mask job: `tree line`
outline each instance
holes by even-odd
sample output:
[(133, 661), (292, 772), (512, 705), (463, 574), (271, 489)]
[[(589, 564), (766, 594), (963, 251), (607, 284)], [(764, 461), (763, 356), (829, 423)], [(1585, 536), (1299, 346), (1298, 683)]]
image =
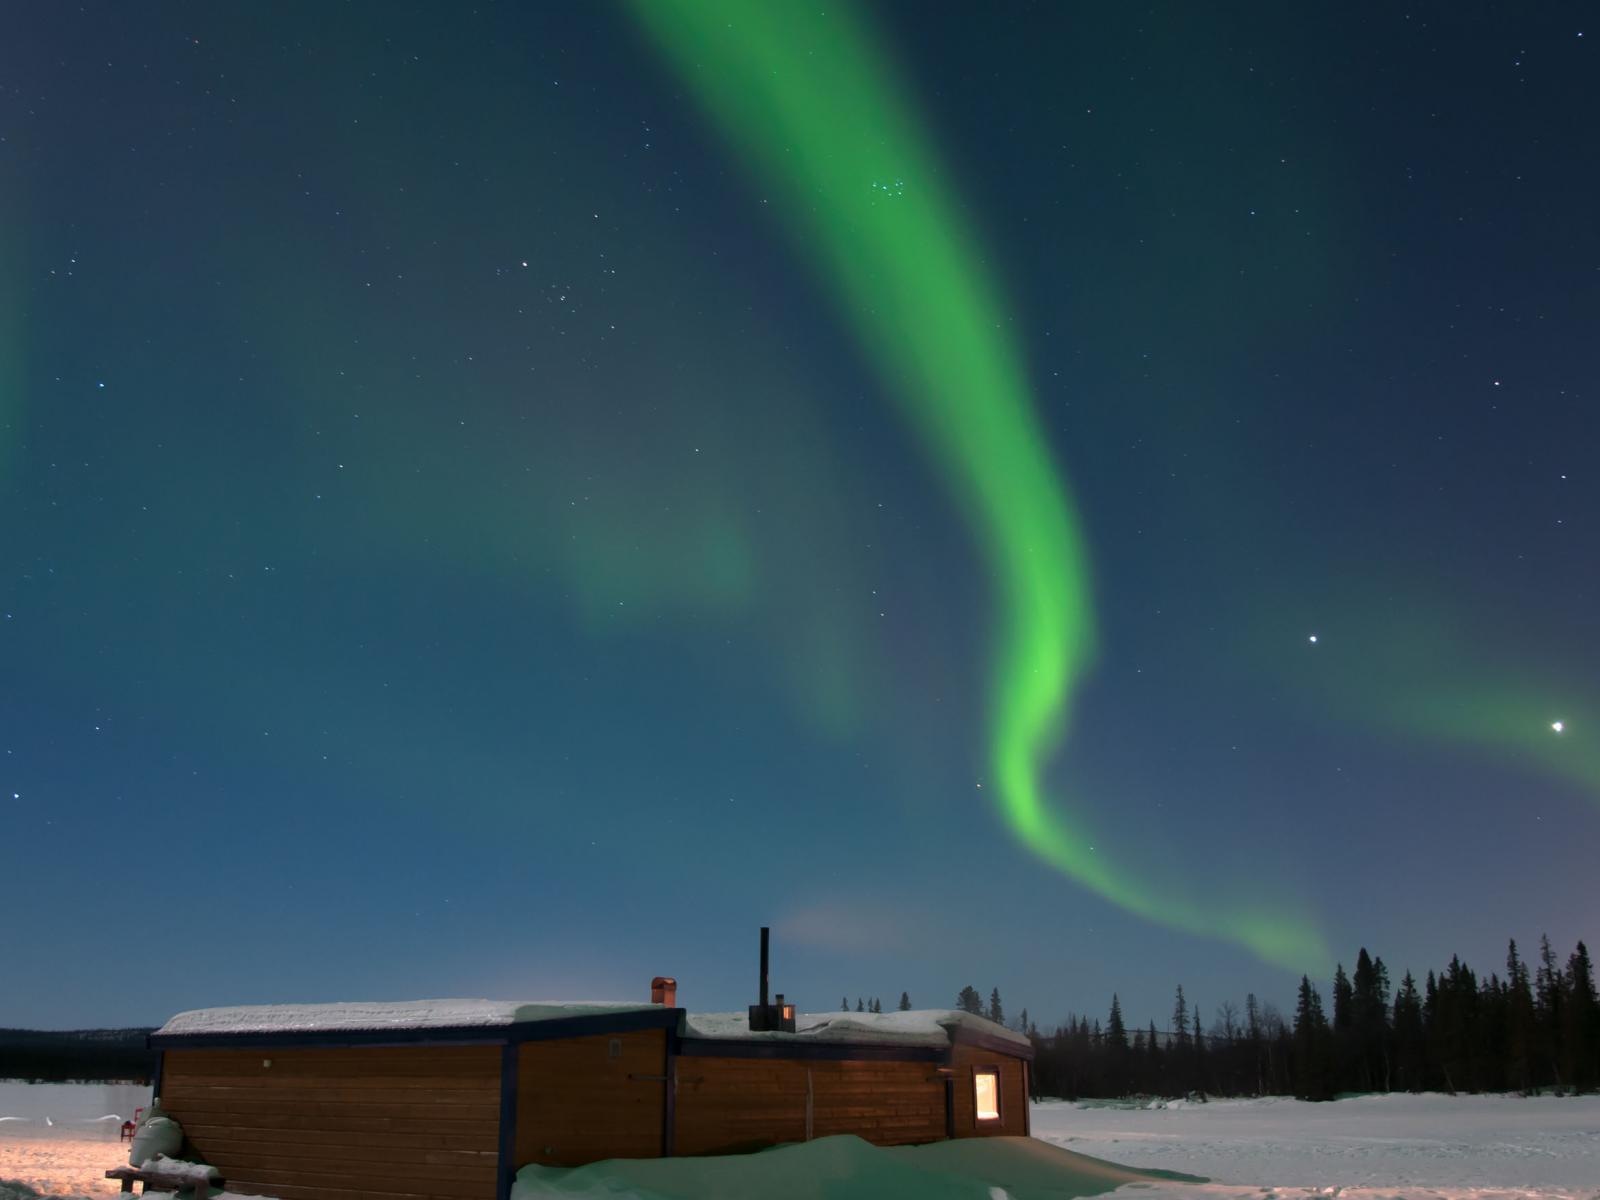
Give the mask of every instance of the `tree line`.
[(153, 1078), (157, 1052), (147, 1048), (146, 1040), (151, 1028), (108, 1030), (54, 1031), (0, 1029), (0, 1078), (44, 1082), (112, 1081), (149, 1083)]
[[(1594, 1090), (1600, 1083), (1600, 1008), (1589, 951), (1581, 940), (1563, 965), (1543, 937), (1537, 961), (1530, 965), (1511, 941), (1504, 974), (1481, 977), (1456, 957), (1440, 972), (1429, 971), (1420, 987), (1409, 970), (1395, 988), (1383, 961), (1362, 948), (1349, 975), (1340, 963), (1331, 982), (1331, 1017), (1310, 977), (1302, 976), (1292, 1021), (1250, 994), (1241, 1010), (1231, 1002), (1219, 1006), (1207, 1030), (1201, 1011), (1178, 986), (1170, 1027), (1127, 1030), (1118, 997), (1113, 995), (1106, 1021), (1073, 1015), (1049, 1034), (1021, 1021), (1034, 1043), (1033, 1085), (1036, 1096), (1095, 1097), (1276, 1094), (1323, 1100), (1346, 1092)], [(992, 995), (994, 1014), (1000, 1014), (998, 990)]]

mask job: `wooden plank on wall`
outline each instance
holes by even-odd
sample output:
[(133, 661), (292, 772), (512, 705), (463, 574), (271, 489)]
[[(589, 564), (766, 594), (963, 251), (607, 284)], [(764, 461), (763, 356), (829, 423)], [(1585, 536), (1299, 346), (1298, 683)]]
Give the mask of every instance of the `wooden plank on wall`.
[(609, 1157), (649, 1158), (661, 1155), (666, 1090), (666, 1030), (650, 1030), (523, 1043), (519, 1048), (515, 1165), (539, 1164), (573, 1166)]
[(819, 1137), (839, 1133), (853, 1133), (879, 1145), (912, 1144), (943, 1139), (945, 1124), (943, 1077), (934, 1064), (911, 1062), (846, 1062), (812, 1063), (816, 1096), (814, 1134)]
[(181, 1122), (195, 1151), (222, 1171), (232, 1191), (278, 1196), (283, 1200), (497, 1200), (500, 1059), (498, 1047), (379, 1047), (335, 1050), (274, 1048), (269, 1051), (167, 1050), (162, 1091), (162, 1104)]
[(678, 1061), (676, 1153), (685, 1154), (722, 1153), (805, 1139), (809, 1079), (812, 1136), (851, 1133), (884, 1145), (929, 1142), (945, 1136), (944, 1081), (935, 1064), (915, 1062), (831, 1060), (727, 1059), (697, 1057)]
[(276, 1074), (308, 1074), (319, 1078), (347, 1073), (369, 1078), (388, 1076), (464, 1076), (480, 1080), (486, 1072), (498, 1071), (498, 1046), (464, 1046), (452, 1047), (384, 1047), (332, 1049), (274, 1047), (252, 1050), (208, 1050), (170, 1049), (165, 1051), (164, 1078), (184, 1075), (234, 1078), (255, 1073), (269, 1059)]

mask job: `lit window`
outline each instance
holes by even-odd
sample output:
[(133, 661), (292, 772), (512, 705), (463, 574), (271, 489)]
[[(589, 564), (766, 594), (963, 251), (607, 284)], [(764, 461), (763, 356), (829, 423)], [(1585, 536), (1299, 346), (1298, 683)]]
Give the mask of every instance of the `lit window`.
[(974, 1073), (976, 1119), (980, 1121), (998, 1120), (1000, 1116), (999, 1105), (999, 1077), (997, 1069), (978, 1069)]

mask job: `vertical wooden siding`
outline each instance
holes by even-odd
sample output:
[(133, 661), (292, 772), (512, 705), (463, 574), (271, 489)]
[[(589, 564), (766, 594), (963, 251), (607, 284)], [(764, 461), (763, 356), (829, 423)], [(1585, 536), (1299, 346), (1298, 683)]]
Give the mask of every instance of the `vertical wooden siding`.
[(810, 1097), (810, 1137), (849, 1133), (881, 1145), (929, 1142), (945, 1136), (944, 1086), (935, 1064), (918, 1062), (715, 1058), (694, 1056), (677, 1060), (676, 1125), (675, 1153), (682, 1155), (739, 1152), (807, 1138), (808, 1086)]
[(180, 1121), (194, 1150), (224, 1174), (230, 1192), (274, 1196), (286, 1200), (496, 1200), (500, 1049), (492, 1046), (328, 1049), (166, 1050), (161, 1095), (163, 1106)]
[[(1003, 1135), (1023, 1136), (1026, 1130), (1027, 1116), (1023, 1061), (1003, 1054), (958, 1043), (953, 1049), (952, 1066), (954, 1074), (954, 1132), (956, 1137)], [(979, 1123), (975, 1118), (974, 1067), (978, 1068), (997, 1067), (1000, 1073), (1000, 1120)]]
[(519, 1049), (515, 1167), (531, 1163), (572, 1166), (612, 1157), (659, 1157), (663, 1150), (666, 1085), (666, 1032), (659, 1029), (524, 1043)]

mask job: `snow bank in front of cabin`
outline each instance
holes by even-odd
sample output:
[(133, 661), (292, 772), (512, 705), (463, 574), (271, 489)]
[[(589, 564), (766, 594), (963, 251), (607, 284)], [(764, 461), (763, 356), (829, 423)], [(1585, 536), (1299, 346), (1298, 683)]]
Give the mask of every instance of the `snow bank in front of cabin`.
[(397, 1002), (356, 1002), (239, 1006), (193, 1010), (176, 1014), (158, 1031), (158, 1035), (219, 1035), (327, 1031), (374, 1031), (464, 1027), (496, 1027), (555, 1019), (650, 1010), (659, 1007), (650, 1004), (603, 1002), (532, 1002), (473, 999), (441, 999)]
[(958, 1010), (917, 1010), (882, 1013), (852, 1013), (840, 1012), (797, 1014), (795, 1033), (749, 1030), (748, 1013), (689, 1013), (685, 1017), (683, 1035), (694, 1039), (781, 1040), (794, 1038), (809, 1041), (854, 1044), (872, 1043), (944, 1048), (950, 1044), (953, 1031), (958, 1028), (1016, 1045), (1020, 1050), (1031, 1051), (1029, 1038), (981, 1017)]
[[(1024, 1138), (981, 1138), (895, 1148), (878, 1148), (855, 1136), (840, 1135), (743, 1155), (606, 1161), (576, 1168), (525, 1167), (518, 1173), (510, 1200), (542, 1200), (580, 1196), (641, 1200), (960, 1200), (1068, 1200), (1105, 1194), (1127, 1183), (1144, 1188), (1175, 1177), (1117, 1166)], [(1165, 1200), (1141, 1191), (1148, 1200)]]

